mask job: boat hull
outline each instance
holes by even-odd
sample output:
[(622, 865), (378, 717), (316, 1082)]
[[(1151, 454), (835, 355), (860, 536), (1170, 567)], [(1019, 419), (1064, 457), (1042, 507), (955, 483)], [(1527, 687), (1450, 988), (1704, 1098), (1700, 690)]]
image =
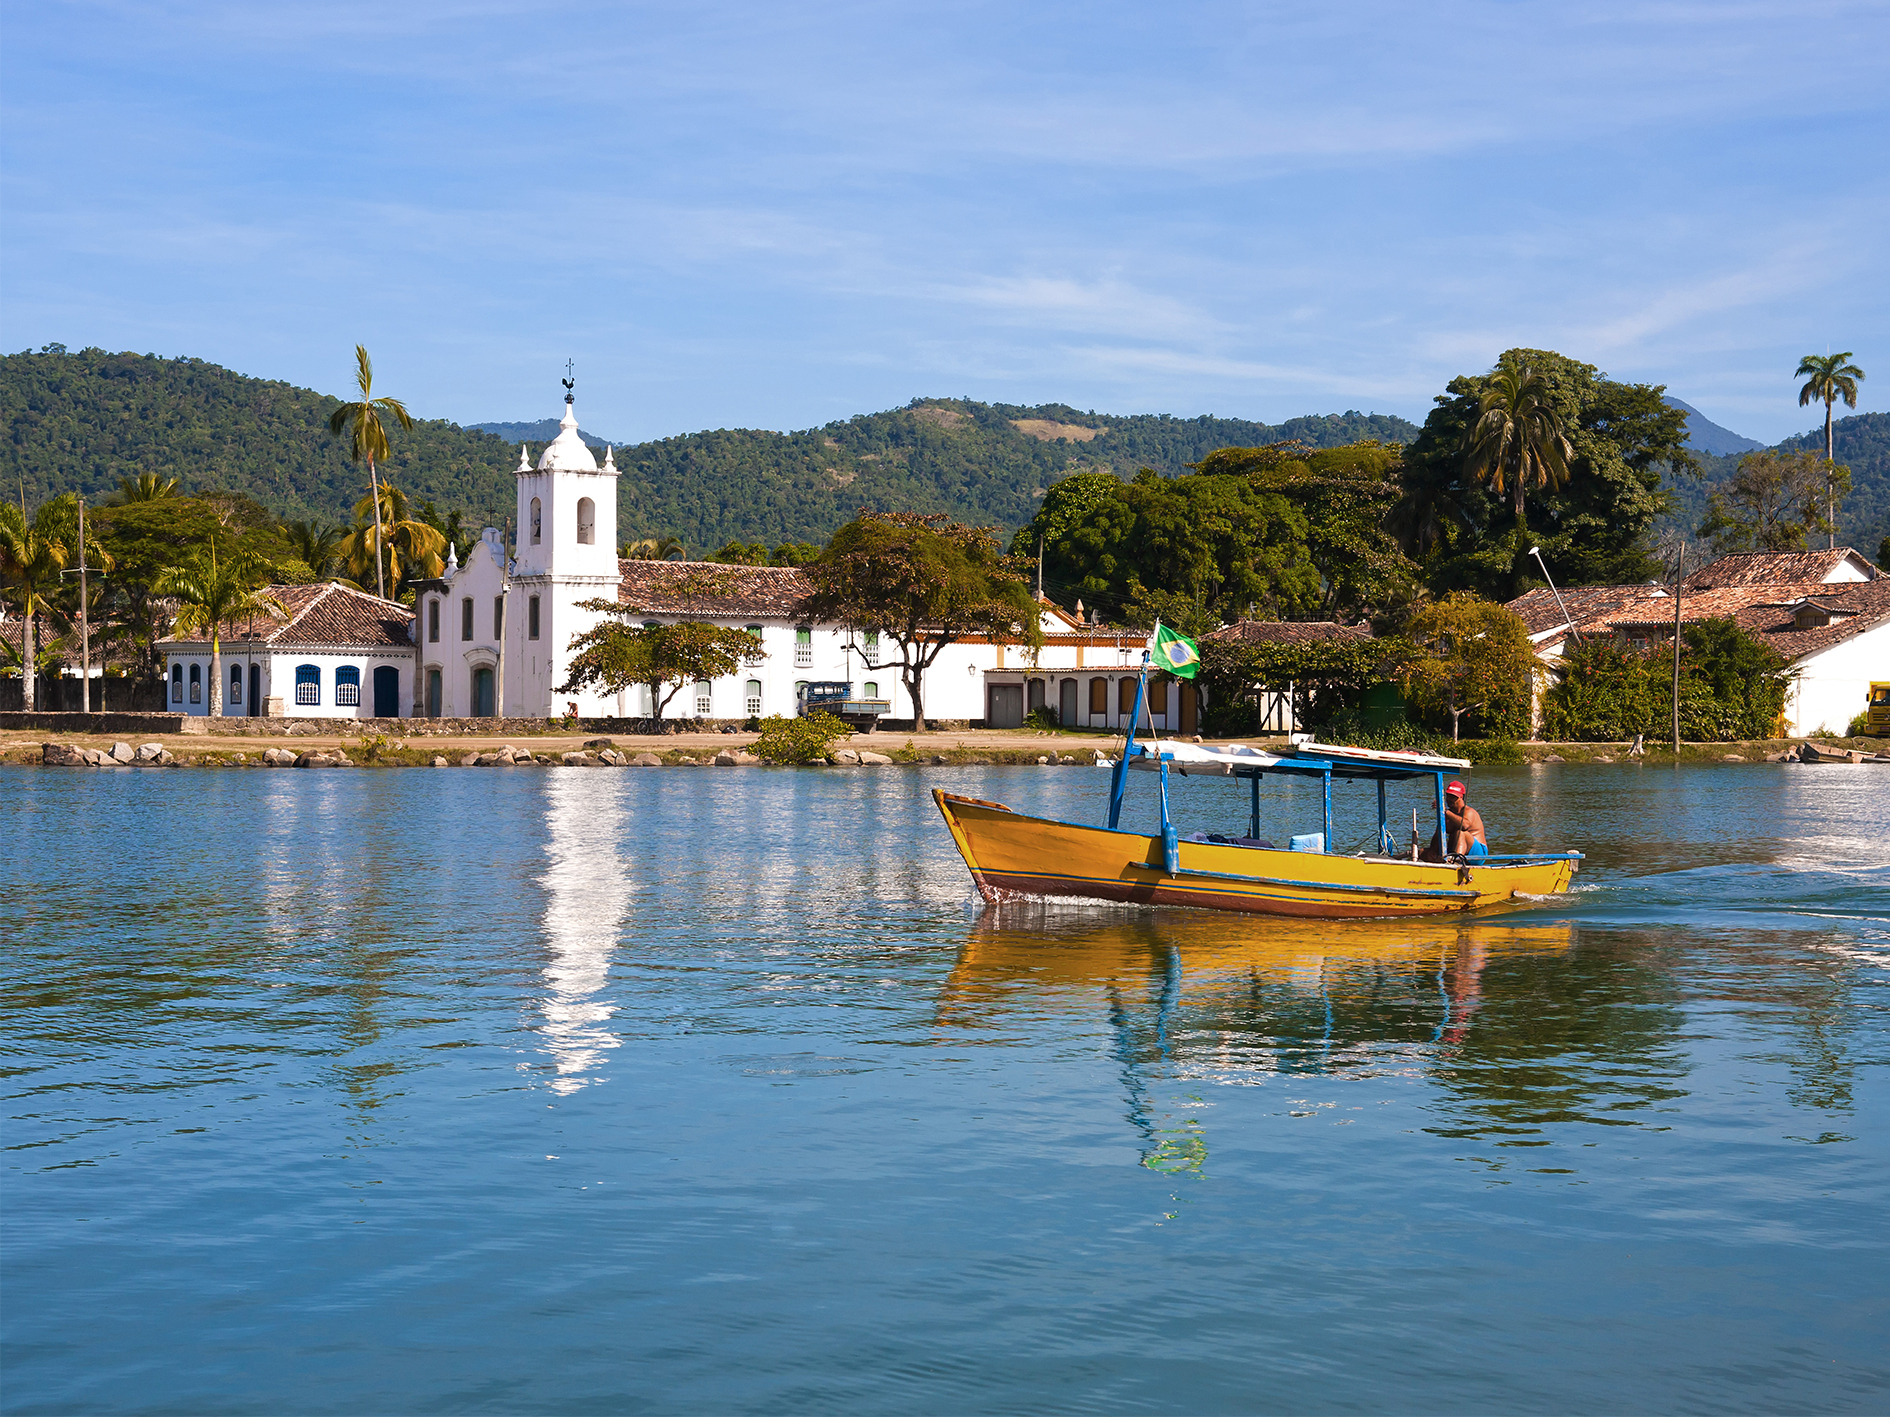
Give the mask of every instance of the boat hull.
[(1288, 851), (1185, 841), (1178, 843), (1178, 873), (1167, 871), (1161, 838), (1016, 814), (1000, 804), (934, 791), (934, 797), (981, 894), (992, 902), (1012, 897), (1067, 897), (1152, 905), (1183, 906), (1266, 915), (1342, 919), (1459, 913), (1567, 891), (1574, 869), (1573, 861), (1454, 865)]

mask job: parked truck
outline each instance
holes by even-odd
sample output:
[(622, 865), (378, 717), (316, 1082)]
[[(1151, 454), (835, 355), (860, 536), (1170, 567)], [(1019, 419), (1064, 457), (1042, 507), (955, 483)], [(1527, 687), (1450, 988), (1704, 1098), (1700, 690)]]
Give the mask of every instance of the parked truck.
[(804, 717), (817, 711), (828, 713), (860, 731), (872, 732), (879, 718), (890, 713), (891, 704), (888, 699), (855, 697), (852, 683), (841, 681), (814, 681), (801, 686), (796, 691), (797, 716)]

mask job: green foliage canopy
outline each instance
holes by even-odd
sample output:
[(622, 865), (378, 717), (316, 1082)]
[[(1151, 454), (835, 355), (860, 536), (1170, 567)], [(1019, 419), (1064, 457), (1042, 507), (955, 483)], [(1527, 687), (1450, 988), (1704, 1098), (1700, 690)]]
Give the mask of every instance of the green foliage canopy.
[[(1611, 639), (1600, 639), (1565, 651), (1563, 678), (1543, 695), (1543, 732), (1546, 737), (1569, 741), (1622, 741), (1639, 734), (1664, 737), (1670, 730), (1673, 702), (1671, 643), (1638, 651)], [(1734, 741), (1768, 738), (1775, 732), (1789, 686), (1790, 662), (1776, 650), (1740, 629), (1732, 619), (1716, 619), (1683, 628), (1680, 713), (1682, 737), (1689, 741)]]
[(574, 637), (570, 647), (575, 651), (561, 693), (575, 693), (594, 686), (610, 694), (640, 683), (649, 686), (653, 718), (660, 718), (669, 701), (687, 684), (712, 681), (735, 673), (759, 648), (759, 638), (749, 632), (695, 622), (647, 626), (628, 624), (627, 617), (641, 612), (615, 601), (599, 600), (580, 602), (581, 608), (604, 613), (608, 617), (591, 630)]
[(1658, 571), (1648, 547), (1648, 533), (1668, 502), (1661, 485), (1663, 469), (1692, 474), (1698, 463), (1686, 445), (1685, 413), (1663, 402), (1664, 386), (1618, 383), (1591, 366), (1550, 351), (1517, 349), (1504, 352), (1497, 368), (1529, 366), (1542, 377), (1546, 404), (1559, 418), (1571, 448), (1566, 483), (1537, 497), (1537, 511), (1525, 532), (1512, 503), (1478, 482), (1467, 470), (1463, 452), (1494, 374), (1453, 378), (1404, 456), (1404, 498), (1393, 516), (1407, 553), (1422, 562), (1426, 580), (1436, 596), (1465, 589), (1505, 601), (1537, 582), (1526, 551), (1538, 544), (1558, 584), (1623, 583), (1648, 579)]
[(809, 618), (839, 623), (853, 630), (878, 632), (899, 650), (898, 660), (873, 660), (864, 646), (859, 647), (868, 668), (899, 670), (914, 708), (915, 726), (923, 732), (922, 677), (948, 645), (975, 634), (1001, 643), (1021, 640), (1034, 648), (1042, 644), (1040, 610), (1026, 587), (1022, 566), (1001, 554), (990, 529), (953, 523), (943, 516), (906, 513), (866, 513), (839, 530), (817, 561), (804, 568), (814, 588), (802, 609)]

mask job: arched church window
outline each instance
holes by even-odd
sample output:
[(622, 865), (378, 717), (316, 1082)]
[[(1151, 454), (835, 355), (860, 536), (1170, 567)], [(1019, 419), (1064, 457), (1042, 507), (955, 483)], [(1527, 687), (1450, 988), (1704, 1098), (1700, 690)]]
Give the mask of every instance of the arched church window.
[(697, 681), (694, 686), (694, 692), (696, 712), (697, 717), (707, 716), (711, 713), (712, 701), (712, 687), (710, 682), (704, 681)]
[(533, 595), (528, 598), (527, 633), (529, 639), (536, 640), (540, 638), (540, 625), (541, 617), (539, 596)]
[(463, 642), (468, 642), (473, 639), (474, 621), (474, 609), (473, 600), (469, 597), (462, 597), (461, 629)]
[(229, 702), (234, 705), (240, 705), (243, 701), (243, 672), (241, 664), (231, 665), (230, 679)]
[(338, 706), (359, 706), (361, 697), (360, 686), (360, 669), (355, 666), (343, 666), (336, 669), (335, 682), (336, 689), (335, 701)]
[(192, 664), (189, 669), (189, 684), (190, 688), (189, 701), (194, 704), (201, 701), (201, 667), (196, 664)]
[(171, 696), (172, 702), (183, 702), (183, 665), (174, 663), (171, 668)]
[(762, 686), (760, 681), (752, 680), (746, 682), (745, 692), (747, 716), (758, 717), (761, 711), (762, 701)]
[(436, 598), (430, 598), (428, 604), (428, 641), (437, 643), (440, 639), (440, 601)]
[(593, 499), (586, 497), (579, 499), (577, 511), (577, 539), (580, 544), (594, 544), (595, 536), (595, 505)]
[(542, 521), (542, 506), (539, 498), (534, 497), (530, 504), (530, 542), (535, 545), (541, 543)]

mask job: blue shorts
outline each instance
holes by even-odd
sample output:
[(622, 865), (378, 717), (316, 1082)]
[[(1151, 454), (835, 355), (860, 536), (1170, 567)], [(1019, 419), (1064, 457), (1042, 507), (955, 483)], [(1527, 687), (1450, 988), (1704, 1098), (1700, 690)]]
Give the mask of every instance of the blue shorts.
[(1478, 860), (1487, 857), (1488, 853), (1487, 845), (1481, 841), (1473, 840), (1464, 854), (1466, 860)]

